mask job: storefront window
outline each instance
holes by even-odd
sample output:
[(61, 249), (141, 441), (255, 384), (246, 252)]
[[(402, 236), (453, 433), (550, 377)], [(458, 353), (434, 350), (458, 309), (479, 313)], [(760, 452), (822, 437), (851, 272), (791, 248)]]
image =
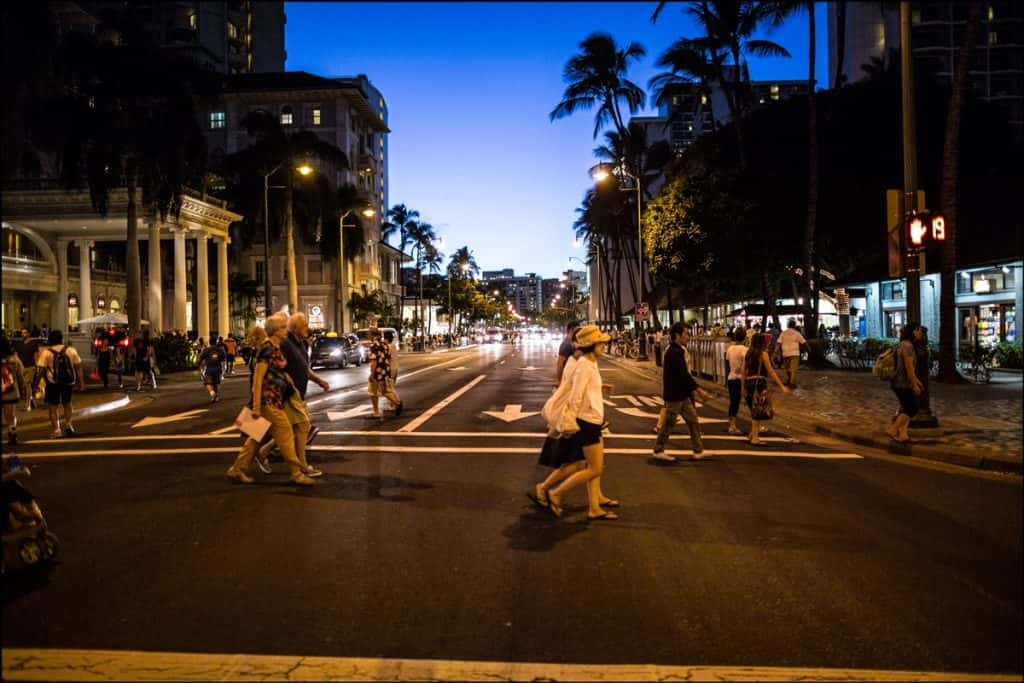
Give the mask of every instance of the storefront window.
[(902, 310), (885, 311), (885, 327), (884, 336), (891, 338), (899, 338), (900, 328), (906, 323), (906, 312)]
[(109, 303), (109, 309), (111, 313), (116, 313), (120, 312), (121, 306), (119, 302), (116, 298), (112, 298)]
[(317, 304), (307, 305), (307, 315), (309, 327), (315, 330), (324, 328), (323, 306)]
[(1012, 267), (998, 267), (982, 271), (966, 272), (959, 273), (957, 277), (956, 290), (957, 294), (967, 294), (971, 293), (980, 294), (1013, 289), (1015, 285), (1015, 277), (1016, 269)]
[(882, 283), (881, 288), (881, 298), (884, 300), (900, 300), (905, 299), (905, 283), (901, 281)]
[(77, 294), (70, 294), (68, 297), (68, 318), (69, 330), (77, 330), (79, 326), (78, 324), (79, 314), (79, 304)]

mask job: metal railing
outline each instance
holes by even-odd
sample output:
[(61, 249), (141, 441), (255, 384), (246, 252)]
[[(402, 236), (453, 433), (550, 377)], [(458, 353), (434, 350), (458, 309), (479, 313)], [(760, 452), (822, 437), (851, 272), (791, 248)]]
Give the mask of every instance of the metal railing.
[(731, 342), (727, 336), (692, 336), (687, 345), (690, 372), (695, 376), (714, 381), (724, 383), (727, 375), (725, 365), (725, 359), (726, 351)]

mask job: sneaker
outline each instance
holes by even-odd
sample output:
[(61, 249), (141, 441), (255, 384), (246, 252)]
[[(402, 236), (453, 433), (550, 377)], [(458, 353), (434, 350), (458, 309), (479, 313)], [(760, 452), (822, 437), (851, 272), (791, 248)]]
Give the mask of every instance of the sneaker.
[(302, 472), (308, 477), (313, 478), (321, 477), (323, 474), (323, 472), (311, 465), (307, 465)]
[(290, 482), (293, 484), (303, 486), (311, 486), (315, 484), (314, 480), (305, 474), (301, 472), (291, 477)]
[(763, 443), (759, 438), (755, 437), (756, 438), (748, 438), (748, 442), (752, 445), (758, 446), (763, 444), (761, 443)]
[(59, 429), (55, 429), (51, 434), (51, 438), (58, 439), (63, 437), (63, 432)]
[(735, 425), (730, 425), (727, 431), (729, 435), (740, 435), (744, 433)]
[(247, 484), (254, 483), (254, 479), (241, 470), (233, 466), (226, 471), (227, 477), (238, 483)]
[(701, 460), (705, 458), (704, 451), (694, 451), (691, 455), (691, 459), (696, 460)]
[(65, 429), (65, 432), (67, 436), (72, 437), (70, 436), (74, 436), (78, 433), (77, 432), (72, 425), (68, 425)]
[(395, 406), (394, 411), (394, 413), (395, 417), (399, 417), (402, 414), (404, 405), (401, 401)]
[(652, 456), (655, 460), (666, 462), (676, 462), (676, 457), (666, 454), (664, 451), (654, 450)]
[(307, 445), (311, 444), (314, 439), (320, 431), (319, 427), (315, 426), (311, 426), (311, 427), (306, 439), (306, 443)]
[(268, 475), (272, 473), (272, 469), (267, 459), (259, 454), (258, 453), (254, 460), (259, 470), (264, 474)]

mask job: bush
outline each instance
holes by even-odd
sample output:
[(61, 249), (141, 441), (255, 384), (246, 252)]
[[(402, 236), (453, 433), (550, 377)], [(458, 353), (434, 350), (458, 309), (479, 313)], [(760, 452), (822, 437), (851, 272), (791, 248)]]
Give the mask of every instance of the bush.
[(1000, 367), (1014, 369), (1022, 369), (1022, 342), (1007, 342), (1001, 342), (995, 346), (995, 351), (994, 355), (995, 363)]
[(191, 343), (187, 338), (177, 336), (165, 335), (156, 338), (154, 342), (157, 365), (162, 373), (194, 369), (196, 365)]
[(876, 359), (884, 350), (897, 343), (898, 339), (886, 338), (865, 338), (861, 346), (863, 357), (870, 360)]

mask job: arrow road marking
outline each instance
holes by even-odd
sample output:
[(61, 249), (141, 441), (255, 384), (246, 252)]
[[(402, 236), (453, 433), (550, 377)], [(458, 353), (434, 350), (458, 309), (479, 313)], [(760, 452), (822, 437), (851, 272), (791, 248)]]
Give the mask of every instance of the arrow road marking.
[(453, 393), (449, 396), (433, 406), (418, 417), (401, 428), (396, 431), (400, 432), (412, 432), (448, 405), (453, 402), (485, 378), (487, 374), (481, 374), (469, 383)]
[(482, 411), (486, 414), (508, 423), (539, 414), (539, 412), (522, 412), (522, 404), (507, 404), (503, 412), (491, 411)]
[(369, 414), (372, 412), (372, 408), (367, 405), (362, 405), (343, 411), (327, 411), (328, 420), (335, 421), (356, 417), (365, 414)]
[(521, 370), (528, 371), (532, 371), (540, 369), (542, 369), (531, 365), (529, 366), (518, 368)]
[(202, 408), (200, 409), (195, 409), (164, 417), (146, 417), (132, 425), (132, 429), (153, 425), (161, 424), (194, 418), (209, 410), (208, 408)]

